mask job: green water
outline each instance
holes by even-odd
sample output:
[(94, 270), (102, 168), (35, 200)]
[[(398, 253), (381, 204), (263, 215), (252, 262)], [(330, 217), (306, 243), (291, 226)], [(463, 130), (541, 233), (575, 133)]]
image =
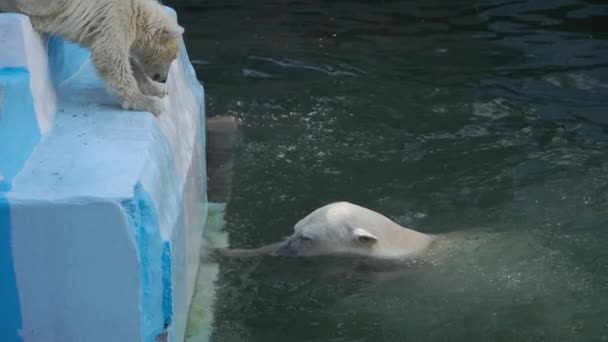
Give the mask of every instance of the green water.
[(388, 265), (366, 261), (337, 258), (298, 260), (265, 258), (223, 262), (220, 267), (211, 341), (608, 341), (608, 5), (601, 1), (274, 1), (171, 1), (186, 28), (189, 53), (208, 94), (209, 115), (234, 115), (244, 120), (236, 159), (232, 198), (226, 208), (227, 227), (232, 247), (255, 247), (289, 235), (296, 221), (314, 209), (331, 201), (347, 200), (380, 212), (400, 223), (423, 232), (451, 234), (454, 242), (439, 256), (404, 265)]

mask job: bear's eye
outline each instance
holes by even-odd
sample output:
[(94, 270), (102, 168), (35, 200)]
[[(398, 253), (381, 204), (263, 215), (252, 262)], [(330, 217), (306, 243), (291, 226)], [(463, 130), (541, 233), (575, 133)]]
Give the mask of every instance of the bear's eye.
[(313, 239), (309, 237), (304, 235), (300, 235), (300, 240), (305, 241), (310, 241)]
[(358, 239), (359, 242), (364, 243), (370, 243), (375, 241), (376, 240), (371, 237), (367, 236), (359, 236)]

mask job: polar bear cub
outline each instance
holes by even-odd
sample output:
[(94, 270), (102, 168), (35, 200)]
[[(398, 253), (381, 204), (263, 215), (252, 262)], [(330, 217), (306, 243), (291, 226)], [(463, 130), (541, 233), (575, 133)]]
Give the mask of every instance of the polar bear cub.
[(428, 250), (438, 237), (422, 233), (403, 227), (381, 214), (366, 208), (347, 202), (338, 202), (329, 204), (317, 209), (302, 219), (295, 225), (293, 234), (284, 241), (259, 248), (250, 250), (238, 249), (219, 251), (220, 254), (231, 256), (247, 256), (263, 254), (286, 256), (309, 256), (335, 254), (355, 255), (386, 259), (400, 259), (421, 256)]
[(52, 34), (90, 48), (93, 62), (100, 77), (104, 80), (109, 91), (118, 96), (124, 109), (148, 111), (157, 116), (164, 112), (164, 106), (158, 97), (164, 97), (167, 93), (163, 84), (167, 79), (171, 63), (176, 59), (179, 51), (180, 39), (184, 31), (175, 18), (168, 13), (157, 0), (0, 0), (0, 10), (8, 12), (19, 12), (29, 16), (34, 29), (40, 32)]

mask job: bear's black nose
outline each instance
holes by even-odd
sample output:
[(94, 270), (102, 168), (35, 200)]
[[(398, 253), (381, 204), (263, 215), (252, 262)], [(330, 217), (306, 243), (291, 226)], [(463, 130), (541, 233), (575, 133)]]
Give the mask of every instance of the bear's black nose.
[(161, 83), (165, 83), (166, 82), (166, 78), (162, 78), (160, 74), (156, 73), (155, 75), (154, 73), (153, 80)]

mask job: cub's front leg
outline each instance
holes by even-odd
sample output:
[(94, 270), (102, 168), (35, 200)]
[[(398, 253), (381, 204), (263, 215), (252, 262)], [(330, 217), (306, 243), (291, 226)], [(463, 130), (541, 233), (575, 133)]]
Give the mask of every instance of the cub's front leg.
[(157, 116), (161, 115), (164, 111), (164, 105), (158, 98), (146, 95), (140, 91), (130, 63), (129, 46), (120, 36), (115, 34), (110, 37), (113, 39), (100, 39), (101, 42), (108, 41), (113, 42), (110, 46), (99, 44), (91, 45), (92, 60), (100, 76), (105, 82), (108, 89), (120, 98), (122, 107), (127, 110), (146, 111), (150, 112)]

